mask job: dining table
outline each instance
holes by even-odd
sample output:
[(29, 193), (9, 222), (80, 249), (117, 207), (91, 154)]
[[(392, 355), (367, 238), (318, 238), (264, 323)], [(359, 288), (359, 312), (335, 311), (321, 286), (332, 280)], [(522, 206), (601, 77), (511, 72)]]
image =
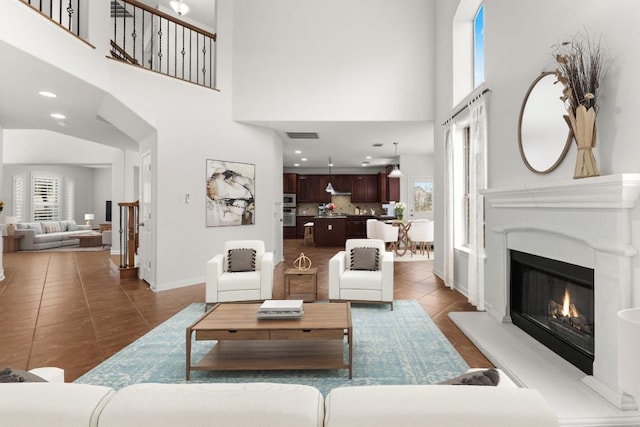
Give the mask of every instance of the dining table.
[(416, 253), (409, 235), (409, 231), (411, 227), (412, 223), (408, 221), (395, 219), (394, 220), (385, 221), (387, 223), (398, 227), (398, 244), (396, 245), (395, 252), (397, 256), (404, 256), (408, 250), (412, 253)]

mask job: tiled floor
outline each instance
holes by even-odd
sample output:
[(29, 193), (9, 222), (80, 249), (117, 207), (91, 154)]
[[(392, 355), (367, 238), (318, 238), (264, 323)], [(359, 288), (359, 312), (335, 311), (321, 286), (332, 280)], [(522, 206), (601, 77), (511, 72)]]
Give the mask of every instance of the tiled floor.
[[(29, 369), (42, 366), (57, 366), (65, 369), (65, 381), (72, 381), (141, 336), (191, 303), (204, 301), (204, 285), (200, 284), (157, 293), (150, 291), (146, 283), (138, 280), (120, 280), (110, 273), (108, 251), (94, 252), (3, 253), (5, 280), (0, 283), (0, 368)], [(475, 310), (462, 295), (445, 287), (431, 272), (431, 262), (395, 262), (394, 299), (415, 299), (420, 303), (471, 367), (487, 367), (492, 365), (447, 317), (447, 312)], [(338, 249), (303, 246), (303, 240), (285, 240), (285, 261), (276, 267), (273, 298), (283, 298), (283, 273), (301, 252), (311, 258), (314, 267), (318, 267), (318, 298), (328, 299), (328, 260)]]

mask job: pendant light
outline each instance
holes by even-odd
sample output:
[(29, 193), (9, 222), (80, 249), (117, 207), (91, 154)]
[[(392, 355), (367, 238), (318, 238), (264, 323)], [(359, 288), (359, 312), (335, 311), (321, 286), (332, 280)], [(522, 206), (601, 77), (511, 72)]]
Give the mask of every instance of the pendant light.
[(332, 165), (331, 157), (329, 157), (329, 164), (328, 162), (329, 170), (329, 181), (325, 189), (325, 191), (332, 194), (335, 192), (334, 187), (333, 187), (331, 182), (332, 180), (332, 169), (333, 163)]
[[(398, 178), (402, 176), (402, 172), (401, 172), (397, 163), (394, 163), (394, 167), (392, 171), (388, 174), (388, 177), (394, 178)], [(398, 143), (394, 141), (395, 149), (395, 159), (393, 160), (397, 160), (397, 147)]]
[(171, 7), (179, 16), (185, 15), (190, 12), (190, 7), (181, 0), (173, 0), (169, 2)]

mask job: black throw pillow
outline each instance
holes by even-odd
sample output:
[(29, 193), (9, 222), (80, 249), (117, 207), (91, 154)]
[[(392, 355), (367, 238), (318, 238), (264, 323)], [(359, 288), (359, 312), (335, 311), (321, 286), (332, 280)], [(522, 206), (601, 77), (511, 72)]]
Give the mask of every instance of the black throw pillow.
[(5, 383), (28, 382), (47, 382), (46, 380), (36, 375), (26, 371), (20, 370), (14, 370), (10, 368), (4, 368), (0, 373), (0, 383)]
[(244, 248), (240, 249), (232, 249), (228, 251), (228, 272), (244, 272), (255, 271), (256, 255), (256, 251), (253, 249)]
[(490, 369), (466, 373), (451, 379), (438, 383), (444, 385), (468, 385), (491, 386), (497, 386), (499, 382), (499, 372), (494, 368), (490, 368)]

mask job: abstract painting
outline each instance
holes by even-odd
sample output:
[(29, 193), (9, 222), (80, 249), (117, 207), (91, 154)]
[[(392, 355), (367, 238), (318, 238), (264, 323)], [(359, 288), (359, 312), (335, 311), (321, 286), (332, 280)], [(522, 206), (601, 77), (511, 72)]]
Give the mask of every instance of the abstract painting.
[(255, 217), (255, 164), (250, 164), (216, 160), (207, 160), (206, 165), (206, 227), (242, 225), (254, 225)]

